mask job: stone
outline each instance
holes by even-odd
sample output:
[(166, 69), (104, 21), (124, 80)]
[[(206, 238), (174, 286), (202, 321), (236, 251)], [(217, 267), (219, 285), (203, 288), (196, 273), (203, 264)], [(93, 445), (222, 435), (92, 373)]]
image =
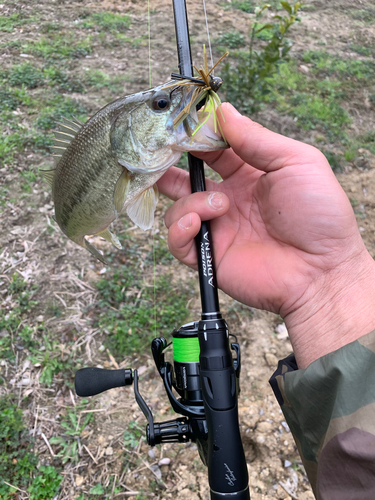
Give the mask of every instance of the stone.
[(158, 463), (159, 466), (168, 465), (170, 465), (171, 461), (171, 459), (167, 457), (163, 457), (165, 458), (160, 459)]
[(76, 475), (75, 482), (76, 486), (78, 487), (82, 486), (83, 482), (84, 484), (85, 478), (83, 476), (79, 475), (77, 477)]
[(278, 364), (278, 359), (274, 354), (270, 353), (265, 353), (264, 357), (265, 357), (266, 362), (269, 367), (276, 368)]

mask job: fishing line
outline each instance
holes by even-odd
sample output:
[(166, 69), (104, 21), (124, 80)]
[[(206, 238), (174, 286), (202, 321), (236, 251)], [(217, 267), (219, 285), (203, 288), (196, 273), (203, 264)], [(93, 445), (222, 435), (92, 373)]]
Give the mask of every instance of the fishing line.
[(209, 47), (209, 51), (211, 60), (211, 68), (214, 66), (212, 53), (210, 36), (209, 31), (208, 21), (206, 7), (205, 0), (203, 0), (203, 6), (205, 18), (207, 35)]
[(151, 29), (150, 10), (150, 0), (148, 0), (148, 4), (147, 2), (148, 8), (148, 46), (149, 72), (149, 87), (152, 88), (151, 68)]
[[(152, 242), (153, 264), (153, 290), (154, 312), (154, 330), (155, 338), (157, 335), (157, 319), (156, 312), (157, 314), (156, 301), (156, 261), (155, 238), (155, 218), (154, 220), (152, 230)], [(151, 60), (151, 30), (150, 7), (150, 0), (147, 1), (148, 8), (148, 47), (149, 83), (149, 87), (152, 88), (152, 83)]]

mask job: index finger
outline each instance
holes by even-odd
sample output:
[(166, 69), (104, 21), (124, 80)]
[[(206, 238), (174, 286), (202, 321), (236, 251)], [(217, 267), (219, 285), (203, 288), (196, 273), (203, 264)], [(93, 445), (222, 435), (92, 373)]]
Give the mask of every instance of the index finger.
[[(165, 195), (172, 200), (175, 201), (190, 194), (191, 194), (191, 190), (190, 177), (188, 172), (179, 168), (175, 167), (170, 167), (164, 175), (157, 181), (157, 185), (160, 192)], [(206, 178), (206, 190), (211, 191), (217, 190), (217, 184), (211, 180)]]

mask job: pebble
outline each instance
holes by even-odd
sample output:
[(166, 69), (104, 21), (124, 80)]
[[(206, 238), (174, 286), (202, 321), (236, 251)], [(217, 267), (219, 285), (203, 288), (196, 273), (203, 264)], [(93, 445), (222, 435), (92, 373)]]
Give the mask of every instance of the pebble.
[(158, 463), (159, 466), (168, 465), (170, 465), (171, 461), (171, 459), (167, 457), (163, 457), (165, 458), (160, 459)]
[(274, 354), (270, 353), (265, 353), (264, 357), (265, 357), (266, 362), (269, 367), (277, 367), (278, 363), (278, 359)]
[(257, 431), (263, 433), (269, 432), (272, 428), (272, 425), (268, 422), (259, 422), (257, 426)]
[(105, 451), (106, 456), (112, 456), (114, 452), (112, 447), (107, 447)]
[(276, 330), (277, 335), (276, 335), (279, 340), (287, 339), (288, 337), (288, 331), (284, 322), (281, 324), (277, 325)]
[(153, 472), (155, 476), (159, 479), (163, 478), (162, 477), (162, 473), (158, 465), (154, 464), (156, 465), (151, 465), (150, 468)]
[(77, 477), (76, 475), (75, 482), (76, 486), (79, 487), (83, 484), (85, 479), (84, 478), (83, 476), (79, 475)]

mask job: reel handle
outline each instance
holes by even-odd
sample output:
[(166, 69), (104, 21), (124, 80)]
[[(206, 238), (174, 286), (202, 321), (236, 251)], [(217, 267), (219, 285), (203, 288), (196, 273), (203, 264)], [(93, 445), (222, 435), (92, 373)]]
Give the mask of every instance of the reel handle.
[(85, 397), (93, 396), (112, 388), (123, 387), (128, 385), (132, 385), (133, 381), (132, 369), (107, 370), (94, 367), (86, 367), (77, 371), (75, 377), (75, 390), (78, 396)]

